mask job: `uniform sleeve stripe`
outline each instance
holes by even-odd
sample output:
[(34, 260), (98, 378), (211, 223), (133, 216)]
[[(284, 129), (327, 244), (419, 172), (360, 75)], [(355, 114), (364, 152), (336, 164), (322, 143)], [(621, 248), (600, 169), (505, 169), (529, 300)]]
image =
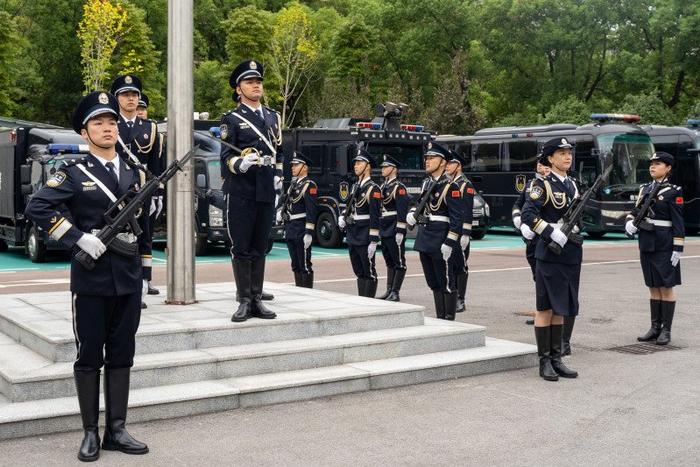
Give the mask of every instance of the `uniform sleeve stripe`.
[(535, 225), (534, 229), (533, 229), (536, 233), (541, 235), (549, 224), (543, 220), (539, 219)]
[(62, 217), (56, 222), (52, 228), (48, 231), (49, 235), (53, 234), (53, 233), (66, 219)]
[(673, 242), (673, 244), (679, 246), (683, 246), (684, 244), (684, 238), (674, 237)]
[(313, 223), (306, 223), (305, 226), (306, 230), (307, 229), (313, 230), (315, 228), (315, 224)]
[(56, 240), (60, 240), (70, 229), (72, 225), (69, 221), (62, 217), (62, 220), (57, 223), (52, 229), (49, 233), (51, 237)]
[(450, 231), (448, 234), (448, 238), (455, 241), (459, 238), (457, 237), (459, 237), (457, 233), (453, 232)]
[(397, 227), (400, 228), (406, 228), (407, 226), (408, 225), (404, 222), (397, 222)]
[(379, 234), (379, 229), (370, 229), (369, 231), (369, 235), (372, 236), (378, 236)]
[(229, 169), (232, 173), (237, 174), (237, 171), (234, 165), (237, 160), (241, 158), (239, 157), (233, 157), (231, 158), (230, 158), (227, 164)]

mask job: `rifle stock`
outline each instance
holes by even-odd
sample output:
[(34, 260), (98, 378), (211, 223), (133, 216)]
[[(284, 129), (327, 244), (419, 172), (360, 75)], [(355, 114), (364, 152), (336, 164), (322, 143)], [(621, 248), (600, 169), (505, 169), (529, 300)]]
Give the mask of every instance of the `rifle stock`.
[[(634, 226), (641, 230), (651, 231), (654, 229), (651, 223), (644, 221), (652, 211), (652, 208), (656, 201), (656, 198), (662, 187), (664, 180), (660, 183), (657, 183), (652, 190), (647, 196), (644, 202), (632, 222)], [(629, 236), (628, 237), (632, 238), (635, 236)]]
[(416, 224), (408, 228), (413, 231), (414, 226), (420, 224), (427, 224), (427, 218), (424, 213), (426, 205), (430, 199), (433, 190), (438, 182), (431, 177), (427, 185), (423, 191), (416, 205), (415, 211)]

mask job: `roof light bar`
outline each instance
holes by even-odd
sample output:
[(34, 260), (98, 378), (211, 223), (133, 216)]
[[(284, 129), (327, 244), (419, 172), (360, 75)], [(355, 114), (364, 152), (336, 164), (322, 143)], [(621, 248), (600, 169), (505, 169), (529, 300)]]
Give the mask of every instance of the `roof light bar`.
[(595, 121), (600, 123), (611, 122), (619, 121), (627, 123), (638, 123), (641, 119), (640, 115), (629, 114), (603, 113), (591, 113), (591, 119)]
[(89, 153), (89, 146), (80, 144), (68, 144), (52, 143), (47, 145), (47, 152), (51, 154), (70, 153), (68, 154)]

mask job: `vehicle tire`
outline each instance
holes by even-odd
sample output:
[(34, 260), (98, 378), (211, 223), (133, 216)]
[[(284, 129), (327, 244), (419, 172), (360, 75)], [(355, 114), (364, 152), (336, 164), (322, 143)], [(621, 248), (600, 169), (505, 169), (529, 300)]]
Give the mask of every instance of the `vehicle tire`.
[(342, 235), (338, 227), (334, 216), (328, 210), (320, 213), (317, 219), (315, 228), (316, 238), (318, 245), (325, 248), (332, 248), (339, 247), (342, 242)]
[(588, 236), (594, 239), (600, 239), (604, 237), (606, 233), (607, 232), (586, 232)]
[(484, 238), (486, 234), (486, 230), (473, 230), (471, 234), (471, 238), (475, 240), (480, 240)]
[(0, 240), (0, 252), (4, 252), (8, 251), (8, 244), (4, 240)]
[(40, 235), (34, 226), (32, 226), (29, 231), (27, 238), (27, 244), (26, 248), (27, 254), (32, 262), (37, 263), (44, 263), (46, 256), (46, 247), (42, 240)]
[(195, 229), (195, 256), (203, 256), (207, 255), (208, 251), (208, 244), (206, 236), (199, 233)]

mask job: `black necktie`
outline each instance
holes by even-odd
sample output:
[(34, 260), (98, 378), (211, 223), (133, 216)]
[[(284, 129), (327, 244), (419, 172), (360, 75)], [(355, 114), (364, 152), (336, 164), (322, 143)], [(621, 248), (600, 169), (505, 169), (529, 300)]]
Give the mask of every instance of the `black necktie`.
[(564, 185), (569, 196), (570, 197), (574, 197), (575, 195), (575, 189), (573, 183), (570, 178), (567, 177), (564, 181)]
[(111, 162), (107, 162), (105, 165), (106, 168), (114, 187), (118, 187), (118, 178), (116, 174), (116, 169), (115, 165)]
[(127, 125), (130, 130), (133, 126), (134, 122), (132, 121), (127, 121)]
[(260, 119), (264, 121), (264, 116), (262, 110), (263, 109), (257, 109), (255, 112), (258, 116)]

